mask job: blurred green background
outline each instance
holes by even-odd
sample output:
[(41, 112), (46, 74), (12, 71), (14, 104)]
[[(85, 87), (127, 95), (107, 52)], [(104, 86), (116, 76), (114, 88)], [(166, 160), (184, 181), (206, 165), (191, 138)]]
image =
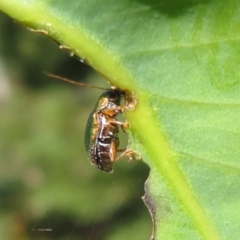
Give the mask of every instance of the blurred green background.
[[(87, 119), (101, 93), (99, 90), (80, 88), (73, 85), (48, 78), (42, 73), (45, 71), (101, 86), (107, 86), (105, 81), (89, 67), (74, 58), (69, 57), (69, 53), (59, 49), (57, 45), (45, 36), (32, 33), (24, 27), (16, 24), (4, 14), (0, 12), (0, 239), (7, 240), (26, 240), (31, 239), (38, 240), (59, 239), (110, 240), (131, 239), (144, 240), (150, 238), (152, 227), (151, 219), (147, 209), (140, 198), (144, 195), (144, 184), (150, 169), (142, 162), (122, 160), (114, 165), (114, 173), (110, 174), (97, 170), (87, 161), (83, 141), (85, 127)], [(126, 137), (121, 142), (126, 142)]]

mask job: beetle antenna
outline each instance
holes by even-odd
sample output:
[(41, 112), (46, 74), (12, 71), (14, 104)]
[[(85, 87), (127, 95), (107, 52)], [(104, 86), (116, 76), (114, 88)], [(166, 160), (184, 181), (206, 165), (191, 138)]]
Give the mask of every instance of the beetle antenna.
[(109, 90), (106, 88), (98, 87), (90, 84), (82, 83), (77, 82), (67, 78), (56, 75), (46, 72), (44, 72), (44, 74), (52, 78), (53, 78), (63, 81), (79, 86), (87, 87), (92, 88), (104, 90)]

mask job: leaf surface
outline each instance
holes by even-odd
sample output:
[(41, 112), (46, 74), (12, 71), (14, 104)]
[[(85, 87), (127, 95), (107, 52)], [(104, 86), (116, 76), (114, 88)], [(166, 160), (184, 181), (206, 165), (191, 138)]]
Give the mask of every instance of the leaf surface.
[(107, 0), (103, 1), (91, 0), (87, 1), (77, 0), (70, 1), (62, 0), (0, 0), (0, 9), (25, 25), (44, 32), (80, 57), (108, 79), (115, 86), (133, 91), (138, 98), (138, 105), (134, 111), (126, 113), (126, 118), (130, 122), (132, 147), (141, 153), (145, 162), (152, 168), (146, 190), (148, 194), (147, 200), (154, 212), (156, 239), (207, 239), (211, 240), (224, 239), (239, 239), (240, 207), (240, 149), (240, 113), (239, 109), (240, 95), (239, 77), (240, 49), (240, 4), (238, 0), (221, 1), (217, 0), (175, 1), (136, 0), (132, 1), (125, 0), (119, 1)]

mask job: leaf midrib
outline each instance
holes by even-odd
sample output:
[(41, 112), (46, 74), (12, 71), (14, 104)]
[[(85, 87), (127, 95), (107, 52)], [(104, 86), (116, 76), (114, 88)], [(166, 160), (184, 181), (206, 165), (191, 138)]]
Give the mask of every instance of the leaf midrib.
[[(147, 153), (151, 159), (152, 162), (157, 169), (160, 174), (163, 175), (166, 180), (172, 188), (181, 203), (199, 231), (203, 235), (205, 240), (217, 240), (221, 239), (207, 215), (205, 211), (202, 207), (191, 188), (189, 186), (185, 177), (176, 164), (178, 156), (176, 152), (171, 148), (170, 144), (162, 133), (161, 129), (159, 125), (152, 116), (155, 115), (150, 113), (151, 109), (147, 103), (148, 102), (146, 96), (139, 96), (139, 99), (144, 99), (139, 104), (135, 111), (134, 116), (131, 116), (130, 120), (132, 128), (132, 131), (137, 131), (139, 140), (146, 149)], [(142, 131), (147, 125), (148, 127), (148, 131)], [(135, 125), (134, 119), (138, 119)], [(154, 141), (148, 141), (153, 138), (154, 135)], [(146, 115), (146, 109), (149, 112)], [(145, 116), (143, 117), (138, 117), (136, 116)]]

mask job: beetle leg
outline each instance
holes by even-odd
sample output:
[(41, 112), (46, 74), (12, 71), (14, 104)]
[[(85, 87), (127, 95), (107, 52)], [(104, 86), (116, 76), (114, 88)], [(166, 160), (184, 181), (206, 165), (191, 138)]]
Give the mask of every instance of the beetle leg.
[(102, 114), (103, 114), (110, 117), (116, 116), (118, 113), (122, 113), (125, 109), (125, 107), (121, 106), (117, 106), (113, 108), (103, 109), (101, 110)]
[(141, 159), (141, 154), (136, 151), (135, 151), (131, 149), (119, 149), (118, 152), (122, 152), (122, 154), (114, 161), (116, 161), (126, 156), (129, 158), (129, 161), (134, 160), (132, 159), (139, 160)]
[(122, 107), (122, 111), (128, 110), (132, 110), (135, 109), (136, 106), (138, 101), (137, 97), (132, 93), (128, 92), (126, 95), (125, 99), (125, 103), (120, 107)]
[(111, 143), (110, 149), (109, 150), (109, 154), (111, 161), (111, 162), (115, 162), (116, 160), (117, 151), (118, 151), (117, 149), (119, 145), (119, 141), (112, 140)]
[(125, 132), (127, 131), (124, 131), (130, 127), (130, 125), (128, 122), (124, 122), (118, 121), (115, 119), (110, 119), (107, 121), (111, 124), (119, 125), (124, 133)]

